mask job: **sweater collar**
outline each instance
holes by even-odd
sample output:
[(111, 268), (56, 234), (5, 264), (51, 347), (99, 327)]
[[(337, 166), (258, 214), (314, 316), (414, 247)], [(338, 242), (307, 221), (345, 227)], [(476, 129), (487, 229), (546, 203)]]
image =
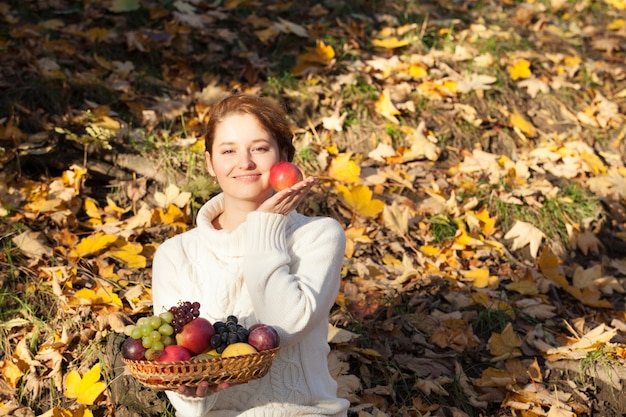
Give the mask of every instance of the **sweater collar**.
[(244, 246), (247, 230), (246, 221), (233, 230), (219, 230), (214, 227), (212, 223), (224, 210), (224, 195), (221, 193), (208, 200), (200, 209), (196, 219), (197, 228), (203, 240), (212, 246), (212, 251), (229, 256), (238, 256), (243, 255)]

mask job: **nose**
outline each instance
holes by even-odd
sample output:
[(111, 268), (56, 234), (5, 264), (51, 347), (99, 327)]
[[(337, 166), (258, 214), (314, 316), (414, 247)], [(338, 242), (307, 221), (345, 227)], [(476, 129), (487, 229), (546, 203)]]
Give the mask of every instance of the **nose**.
[(252, 155), (248, 152), (244, 152), (240, 154), (241, 156), (239, 162), (239, 167), (242, 169), (253, 169), (257, 166), (256, 165), (253, 160)]

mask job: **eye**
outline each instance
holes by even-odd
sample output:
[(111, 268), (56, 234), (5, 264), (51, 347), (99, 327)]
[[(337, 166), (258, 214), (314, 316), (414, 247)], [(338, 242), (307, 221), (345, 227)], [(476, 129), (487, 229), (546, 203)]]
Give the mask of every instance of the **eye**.
[(254, 152), (258, 152), (262, 153), (263, 152), (267, 152), (269, 151), (269, 147), (265, 146), (258, 146), (253, 149)]

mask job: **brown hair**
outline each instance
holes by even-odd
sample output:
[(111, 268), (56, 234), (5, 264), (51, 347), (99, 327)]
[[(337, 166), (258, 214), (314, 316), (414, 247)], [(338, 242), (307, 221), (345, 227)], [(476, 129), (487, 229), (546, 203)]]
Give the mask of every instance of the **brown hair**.
[(281, 157), (285, 157), (288, 161), (292, 161), (295, 154), (295, 148), (292, 142), (293, 136), (286, 114), (282, 107), (270, 99), (248, 94), (238, 94), (227, 97), (216, 104), (210, 110), (205, 132), (205, 149), (212, 154), (212, 146), (214, 142), (216, 128), (224, 119), (232, 114), (248, 114), (256, 117), (261, 124), (277, 143)]

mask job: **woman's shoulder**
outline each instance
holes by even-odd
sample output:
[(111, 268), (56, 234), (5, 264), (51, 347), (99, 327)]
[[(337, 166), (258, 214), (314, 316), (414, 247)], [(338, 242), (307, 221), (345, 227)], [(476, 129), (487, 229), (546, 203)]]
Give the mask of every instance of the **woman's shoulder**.
[(168, 238), (159, 245), (156, 252), (171, 251), (182, 246), (190, 240), (194, 240), (198, 238), (198, 233), (197, 228), (194, 228), (179, 234), (173, 236)]

